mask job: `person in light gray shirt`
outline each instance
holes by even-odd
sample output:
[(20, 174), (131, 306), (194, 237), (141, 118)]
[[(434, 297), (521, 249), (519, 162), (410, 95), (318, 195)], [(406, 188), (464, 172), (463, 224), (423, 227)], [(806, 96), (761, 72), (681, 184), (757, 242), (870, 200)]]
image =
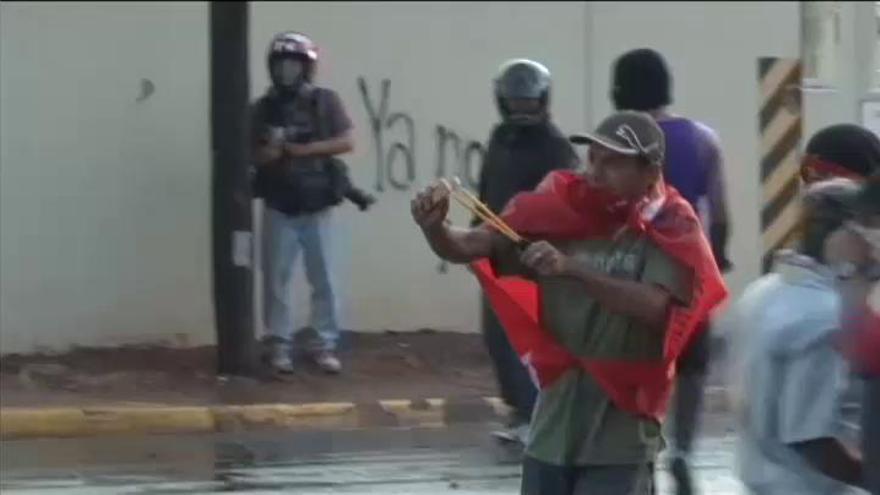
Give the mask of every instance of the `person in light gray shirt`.
[(847, 378), (847, 365), (837, 346), (840, 332), (840, 300), (837, 290), (837, 275), (824, 260), (823, 247), (829, 236), (852, 216), (851, 205), (859, 190), (857, 183), (844, 179), (836, 179), (811, 185), (803, 199), (803, 240), (799, 251), (782, 251), (777, 254), (773, 271), (750, 285), (725, 318), (726, 334), (732, 337), (732, 397), (739, 427), (738, 466), (742, 480), (751, 493), (762, 495), (826, 495), (847, 493), (850, 485), (862, 485), (861, 462), (842, 442), (843, 425), (840, 409)]

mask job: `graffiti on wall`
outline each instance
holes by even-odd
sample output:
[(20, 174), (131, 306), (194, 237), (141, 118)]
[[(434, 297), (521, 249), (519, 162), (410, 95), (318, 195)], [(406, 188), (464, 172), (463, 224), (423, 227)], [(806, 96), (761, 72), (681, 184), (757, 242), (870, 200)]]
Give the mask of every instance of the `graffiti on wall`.
[[(391, 110), (391, 82), (388, 78), (381, 81), (377, 95), (371, 95), (370, 87), (365, 77), (359, 77), (357, 83), (363, 104), (367, 113), (375, 158), (375, 176), (374, 189), (380, 193), (390, 189), (407, 192), (418, 179), (416, 127), (415, 118), (403, 111)], [(457, 176), (471, 189), (478, 188), (479, 172), (485, 156), (485, 149), (481, 142), (464, 138), (452, 128), (436, 123), (433, 134), (435, 154), (433, 178)], [(441, 260), (437, 266), (437, 272), (444, 273), (448, 272), (448, 263)], [(391, 141), (390, 134), (400, 134), (401, 130), (403, 138)]]
[[(383, 192), (390, 189), (407, 192), (418, 179), (416, 125), (414, 118), (408, 112), (391, 110), (391, 80), (383, 79), (379, 86), (378, 95), (371, 95), (370, 87), (365, 77), (359, 77), (357, 82), (359, 91), (370, 122), (370, 130), (375, 157), (376, 170), (374, 187), (377, 192)], [(471, 188), (477, 188), (479, 171), (485, 154), (484, 145), (478, 141), (466, 139), (449, 127), (437, 123), (434, 127), (435, 163), (434, 178), (457, 175)], [(404, 138), (392, 141), (389, 135), (402, 130)]]
[[(378, 192), (385, 192), (386, 185), (398, 190), (407, 190), (416, 181), (416, 165), (415, 160), (416, 140), (414, 119), (408, 113), (398, 112), (389, 113), (391, 81), (385, 78), (381, 83), (378, 105), (371, 98), (368, 85), (364, 77), (358, 77), (358, 88), (370, 122), (370, 128), (374, 150), (376, 154), (376, 176), (374, 188)], [(405, 142), (397, 141), (390, 144), (386, 142), (387, 132), (399, 125), (405, 126), (407, 138)], [(396, 172), (400, 165), (404, 165), (402, 172)]]

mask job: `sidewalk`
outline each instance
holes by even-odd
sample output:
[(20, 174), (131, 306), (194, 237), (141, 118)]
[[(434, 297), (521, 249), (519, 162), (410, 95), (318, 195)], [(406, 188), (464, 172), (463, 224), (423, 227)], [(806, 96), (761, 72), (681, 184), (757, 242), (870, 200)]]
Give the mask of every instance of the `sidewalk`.
[[(148, 348), (81, 349), (57, 356), (4, 356), (0, 361), (0, 439), (85, 436), (127, 433), (224, 432), (278, 427), (303, 429), (396, 426), (440, 426), (451, 423), (478, 422), (502, 418), (506, 410), (496, 396), (495, 379), (480, 335), (427, 331), (410, 333), (348, 334), (341, 355), (346, 370), (339, 376), (325, 375), (300, 357), (296, 374), (282, 382), (267, 376), (255, 379), (216, 377), (214, 347), (184, 349)], [(724, 407), (715, 386), (709, 393), (706, 406), (712, 411)]]

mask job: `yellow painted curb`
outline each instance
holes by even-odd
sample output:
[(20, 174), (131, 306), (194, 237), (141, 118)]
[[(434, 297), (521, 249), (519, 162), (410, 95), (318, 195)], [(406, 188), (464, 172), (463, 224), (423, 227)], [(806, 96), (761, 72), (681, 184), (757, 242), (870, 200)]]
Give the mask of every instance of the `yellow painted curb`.
[(0, 409), (0, 439), (56, 437), (76, 437), (123, 433), (144, 434), (186, 432), (205, 432), (214, 430), (214, 420), (210, 411), (204, 407), (121, 408), (103, 408)]
[[(156, 434), (230, 432), (270, 428), (295, 429), (353, 429), (374, 426), (441, 427), (446, 425), (448, 400), (443, 399), (420, 400), (382, 400), (373, 402), (386, 415), (378, 418), (371, 416), (370, 408), (348, 402), (304, 404), (269, 404), (172, 407), (151, 404), (140, 407), (120, 406), (73, 408), (0, 408), (0, 440), (71, 437), (84, 437), (125, 434), (140, 435)], [(729, 409), (723, 387), (707, 387), (705, 409), (712, 412), (723, 412)], [(498, 398), (486, 397), (479, 400), (497, 417), (503, 417), (509, 413), (509, 408)]]
[(395, 416), (398, 420), (401, 426), (442, 426), (445, 422), (445, 407), (446, 401), (443, 399), (428, 399), (420, 401), (400, 400), (385, 400), (379, 401), (380, 407), (385, 411)]
[(212, 410), (218, 431), (228, 432), (264, 428), (356, 428), (358, 424), (358, 416), (355, 404), (351, 403), (319, 403), (299, 405), (273, 404), (234, 406), (214, 406)]
[[(353, 429), (371, 425), (369, 412), (350, 402), (290, 405), (286, 404), (225, 405), (190, 407), (165, 407), (153, 405), (140, 407), (48, 408), (0, 408), (0, 440), (70, 437), (85, 437), (118, 434), (142, 434), (228, 432), (273, 428), (298, 429)], [(396, 400), (377, 401), (381, 410), (393, 417), (395, 426), (444, 426), (444, 399), (429, 399), (424, 401)], [(388, 426), (387, 422), (377, 426)]]

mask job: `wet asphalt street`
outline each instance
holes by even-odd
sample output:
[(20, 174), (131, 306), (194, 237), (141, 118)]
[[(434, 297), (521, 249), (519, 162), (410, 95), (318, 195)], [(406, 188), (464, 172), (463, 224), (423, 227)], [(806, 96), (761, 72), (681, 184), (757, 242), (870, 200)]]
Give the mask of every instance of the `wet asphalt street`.
[[(8, 441), (0, 443), (0, 490), (4, 495), (21, 494), (198, 494), (233, 492), (251, 494), (402, 494), (424, 495), (447, 494), (518, 494), (519, 470), (517, 455), (488, 439), (489, 425), (469, 425), (434, 429), (388, 429), (322, 432), (264, 432), (235, 435), (160, 436), (133, 438)], [(743, 493), (733, 473), (733, 437), (723, 421), (709, 421), (699, 442), (694, 465), (697, 481), (705, 494), (730, 495)], [(656, 474), (661, 494), (669, 494), (669, 477), (662, 461)]]

